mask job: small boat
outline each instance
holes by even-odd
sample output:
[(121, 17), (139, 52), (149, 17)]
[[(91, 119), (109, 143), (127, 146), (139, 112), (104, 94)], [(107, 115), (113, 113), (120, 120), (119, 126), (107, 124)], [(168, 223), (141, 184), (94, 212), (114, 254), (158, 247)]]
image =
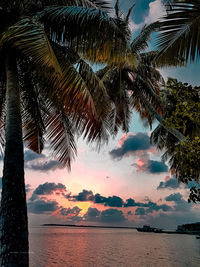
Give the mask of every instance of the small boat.
[(163, 231), (163, 230), (158, 228), (152, 227), (148, 226), (150, 225), (145, 225), (141, 228), (137, 228), (136, 227), (137, 231), (142, 232), (147, 232), (162, 233)]

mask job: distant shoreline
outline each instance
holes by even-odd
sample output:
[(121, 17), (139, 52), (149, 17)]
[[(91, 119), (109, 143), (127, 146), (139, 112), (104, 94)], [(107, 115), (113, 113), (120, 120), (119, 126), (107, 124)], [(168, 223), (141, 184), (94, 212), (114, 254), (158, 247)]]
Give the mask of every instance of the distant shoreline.
[[(50, 226), (59, 227), (66, 227), (83, 228), (95, 228), (112, 229), (129, 229), (134, 230), (138, 228), (139, 227), (133, 227), (111, 226), (107, 226), (93, 225), (95, 226), (89, 225), (83, 225), (65, 224), (43, 224), (40, 226), (44, 226), (46, 227)], [(157, 234), (173, 234), (184, 235), (182, 234), (191, 235), (200, 235), (200, 231), (182, 232), (171, 230), (172, 231), (166, 230), (161, 231), (163, 232), (154, 233)]]
[(72, 225), (66, 224), (43, 224), (40, 226), (54, 226), (69, 227), (85, 228), (112, 228), (110, 229), (114, 228), (117, 229), (115, 228), (122, 229), (136, 229), (136, 227), (130, 227), (114, 226), (101, 226), (97, 225), (99, 226), (83, 225), (78, 225), (70, 224)]

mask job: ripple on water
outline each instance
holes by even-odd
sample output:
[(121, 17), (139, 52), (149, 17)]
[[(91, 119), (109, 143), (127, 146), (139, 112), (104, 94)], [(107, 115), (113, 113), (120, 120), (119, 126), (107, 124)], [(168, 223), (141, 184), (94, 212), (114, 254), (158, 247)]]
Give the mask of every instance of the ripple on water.
[(200, 254), (200, 240), (196, 240), (195, 236), (185, 235), (174, 235), (147, 233), (139, 233), (135, 230), (123, 229), (94, 229), (82, 228), (36, 227), (30, 229), (30, 249), (33, 253), (30, 254), (30, 267), (50, 267), (54, 266), (63, 267), (149, 267), (199, 267)]

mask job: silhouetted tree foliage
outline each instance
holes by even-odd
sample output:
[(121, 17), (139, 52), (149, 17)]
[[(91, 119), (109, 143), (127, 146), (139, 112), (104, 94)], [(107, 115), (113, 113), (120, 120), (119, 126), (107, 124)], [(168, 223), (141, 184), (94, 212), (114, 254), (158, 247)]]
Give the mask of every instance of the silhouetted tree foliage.
[[(199, 195), (198, 184), (200, 177), (200, 163), (199, 165), (200, 157), (200, 87), (193, 87), (185, 83), (179, 82), (175, 79), (169, 79), (165, 87), (162, 92), (162, 99), (165, 104), (164, 113), (164, 120), (163, 125), (160, 124), (152, 133), (151, 138), (151, 142), (156, 145), (158, 149), (165, 151), (162, 157), (163, 161), (169, 161), (170, 169), (173, 175), (174, 173), (179, 181), (187, 184), (187, 183), (193, 180), (197, 183), (197, 186), (192, 188), (189, 199), (195, 202), (200, 200)], [(186, 139), (182, 141), (179, 140), (169, 132), (165, 130), (164, 125), (175, 128), (186, 136)]]

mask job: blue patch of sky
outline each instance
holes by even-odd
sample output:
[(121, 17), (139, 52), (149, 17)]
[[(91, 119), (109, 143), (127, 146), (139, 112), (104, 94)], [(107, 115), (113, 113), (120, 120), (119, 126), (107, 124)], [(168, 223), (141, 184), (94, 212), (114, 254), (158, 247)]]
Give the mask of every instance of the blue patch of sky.
[(200, 84), (200, 64), (198, 63), (191, 63), (193, 64), (188, 63), (186, 67), (170, 68), (164, 68), (160, 70), (165, 80), (169, 77), (175, 78), (182, 82), (191, 84), (191, 85), (195, 86), (199, 86)]
[[(127, 12), (132, 5), (135, 4), (134, 8), (131, 15), (132, 20), (137, 24), (139, 24), (144, 21), (144, 18), (148, 15), (149, 11), (149, 5), (150, 3), (156, 1), (154, 0), (129, 0), (123, 1), (121, 0), (120, 9), (126, 12)], [(117, 1), (113, 1), (114, 3)]]
[(135, 4), (136, 4), (132, 13), (132, 17), (133, 21), (137, 24), (139, 24), (144, 21), (144, 18), (148, 15), (149, 11), (149, 5), (150, 3), (156, 1), (154, 0), (134, 0)]

